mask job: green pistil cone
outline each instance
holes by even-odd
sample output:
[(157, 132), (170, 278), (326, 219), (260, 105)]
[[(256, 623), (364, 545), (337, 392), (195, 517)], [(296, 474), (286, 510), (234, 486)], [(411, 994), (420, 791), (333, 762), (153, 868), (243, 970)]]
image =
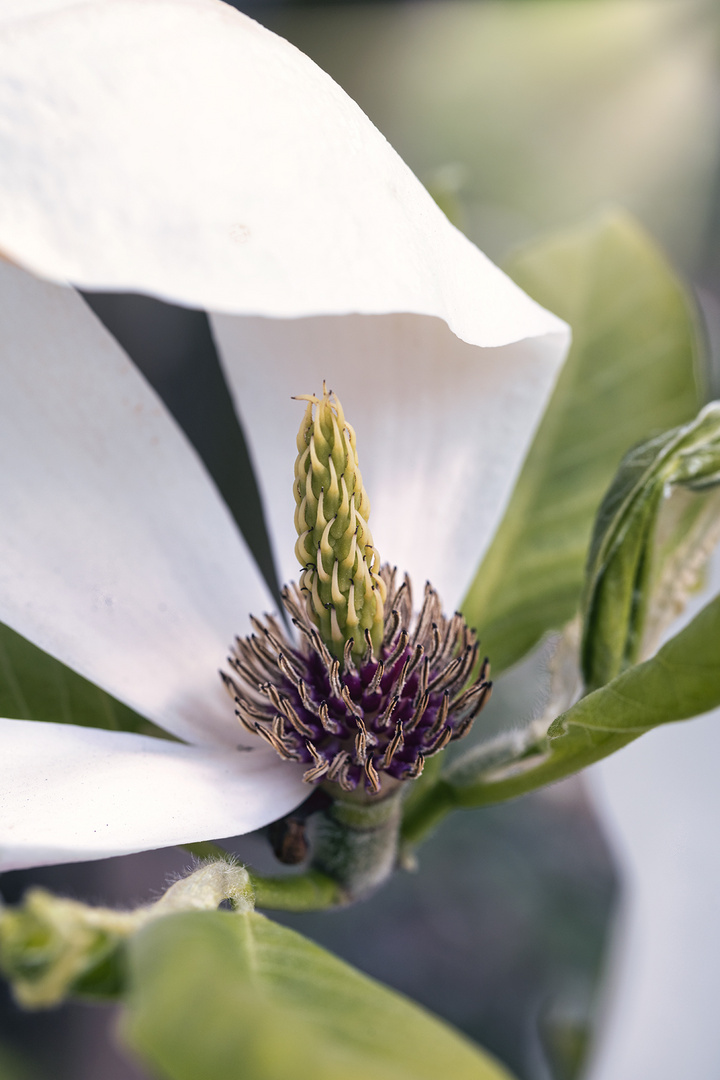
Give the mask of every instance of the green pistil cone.
[(323, 398), (303, 394), (299, 399), (308, 403), (297, 438), (298, 456), (296, 461), (294, 491), (296, 502), (295, 523), (298, 535), (295, 551), (302, 568), (301, 586), (307, 597), (308, 610), (330, 652), (341, 660), (347, 642), (353, 640), (352, 652), (359, 654), (366, 652), (366, 630), (377, 655), (382, 641), (385, 587), (379, 575), (380, 563), (368, 525), (370, 506), (358, 465), (354, 429), (346, 422), (341, 404), (335, 394), (331, 396), (323, 384)]

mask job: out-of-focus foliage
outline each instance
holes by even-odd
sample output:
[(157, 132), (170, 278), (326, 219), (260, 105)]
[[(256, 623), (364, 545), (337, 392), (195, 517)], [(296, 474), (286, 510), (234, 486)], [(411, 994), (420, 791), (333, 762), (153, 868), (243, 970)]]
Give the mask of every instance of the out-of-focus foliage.
[(516, 254), (510, 265), (511, 274), (525, 290), (566, 319), (573, 329), (573, 348), (532, 446), (506, 515), (463, 605), (466, 616), (477, 628), (496, 673), (519, 659), (550, 629), (560, 627), (575, 614), (580, 600), (587, 548), (597, 507), (626, 449), (641, 439), (688, 419), (698, 408), (695, 380), (696, 331), (693, 312), (682, 288), (649, 238), (627, 217), (616, 214), (601, 217), (585, 227), (548, 238)]
[(717, 56), (718, 10), (714, 0), (581, 0), (428, 0), (414, 3), (361, 3), (260, 9), (259, 17), (310, 55), (354, 97), (460, 225), (492, 257), (499, 260), (513, 246), (546, 229), (563, 227), (596, 211), (599, 205), (616, 200), (637, 217), (684, 268), (693, 268), (704, 243), (718, 157), (720, 100)]

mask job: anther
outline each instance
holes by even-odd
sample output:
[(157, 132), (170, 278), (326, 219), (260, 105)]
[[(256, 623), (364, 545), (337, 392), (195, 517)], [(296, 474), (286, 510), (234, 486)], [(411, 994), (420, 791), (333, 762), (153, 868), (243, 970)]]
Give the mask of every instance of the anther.
[(283, 703), (283, 713), (294, 729), (301, 735), (307, 738), (313, 737), (314, 732), (300, 717), (289, 700), (286, 699)]
[(333, 759), (327, 774), (327, 778), (332, 781), (338, 781), (343, 767), (350, 761), (350, 754), (346, 751), (339, 751)]
[(415, 761), (405, 775), (406, 779), (417, 779), (422, 774), (425, 762), (425, 758), (422, 752), (419, 752)]
[(452, 737), (452, 730), (446, 727), (440, 732), (432, 743), (428, 745), (425, 745), (424, 752), (426, 756), (431, 756), (443, 749), (450, 741)]
[(338, 660), (334, 660), (329, 671), (329, 677), (332, 693), (337, 697), (342, 697), (344, 687), (341, 682), (340, 675), (340, 663)]
[(382, 728), (390, 725), (392, 715), (399, 704), (400, 698), (399, 694), (395, 694), (382, 714), (375, 720), (376, 728)]
[(386, 769), (391, 765), (393, 758), (397, 752), (403, 748), (404, 742), (404, 737), (402, 725), (399, 720), (396, 724), (395, 733), (392, 740), (387, 747), (381, 765), (381, 769)]
[(387, 670), (394, 665), (405, 650), (408, 644), (409, 636), (407, 630), (403, 629), (400, 634), (394, 649), (390, 655), (386, 657), (384, 661)]
[(345, 644), (343, 658), (344, 665), (346, 670), (353, 670), (355, 667), (352, 655), (354, 643), (354, 638), (349, 638)]
[(354, 717), (362, 720), (363, 716), (363, 711), (352, 699), (349, 690), (346, 686), (342, 686), (341, 696), (343, 701), (348, 709)]
[(368, 757), (364, 764), (364, 768), (368, 783), (373, 794), (377, 794), (381, 789), (380, 779), (374, 766), (372, 757)]
[(343, 726), (336, 720), (330, 716), (328, 706), (326, 702), (322, 702), (319, 707), (318, 711), (321, 724), (324, 730), (330, 734), (335, 735), (339, 735), (343, 733)]
[(420, 698), (412, 716), (405, 725), (405, 730), (410, 733), (416, 728), (422, 719), (428, 706), (430, 698), (429, 692), (425, 691)]
[(383, 662), (378, 662), (376, 670), (371, 680), (366, 689), (366, 692), (370, 694), (375, 693), (379, 687), (384, 674), (385, 668)]

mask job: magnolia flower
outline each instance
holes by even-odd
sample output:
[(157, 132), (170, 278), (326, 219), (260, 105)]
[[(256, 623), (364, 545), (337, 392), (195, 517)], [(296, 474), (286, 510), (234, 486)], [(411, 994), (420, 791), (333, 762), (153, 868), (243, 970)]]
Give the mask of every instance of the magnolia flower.
[(283, 580), (295, 579), (292, 477), (298, 414), (290, 395), (320, 388), (324, 376), (342, 393), (358, 434), (377, 544), (387, 557), (421, 581), (430, 578), (452, 611), (491, 539), (567, 348), (568, 328), (525, 296), (454, 228), (359, 108), (303, 54), (218, 0), (7, 0), (0, 5), (0, 445), (0, 620), (182, 741), (12, 718), (2, 720), (3, 784), (0, 794), (0, 868), (87, 859), (244, 832), (280, 817), (307, 795), (301, 772), (243, 730), (217, 675), (235, 635), (249, 632), (249, 615), (269, 610), (273, 603), (223, 501), (185, 437), (133, 365), (72, 287), (143, 292), (208, 311), (224, 371), (249, 441)]

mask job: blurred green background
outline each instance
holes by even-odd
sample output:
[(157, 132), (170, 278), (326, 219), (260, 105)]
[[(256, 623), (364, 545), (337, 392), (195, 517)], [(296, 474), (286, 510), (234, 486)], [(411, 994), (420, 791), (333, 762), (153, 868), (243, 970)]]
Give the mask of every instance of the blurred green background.
[(310, 55), (353, 96), (428, 187), (457, 213), (460, 226), (497, 262), (513, 246), (544, 230), (567, 226), (610, 202), (620, 203), (640, 219), (686, 271), (695, 272), (705, 259), (718, 163), (718, 14), (716, 4), (703, 0), (429, 0), (403, 3), (262, 5), (254, 10), (258, 17)]

